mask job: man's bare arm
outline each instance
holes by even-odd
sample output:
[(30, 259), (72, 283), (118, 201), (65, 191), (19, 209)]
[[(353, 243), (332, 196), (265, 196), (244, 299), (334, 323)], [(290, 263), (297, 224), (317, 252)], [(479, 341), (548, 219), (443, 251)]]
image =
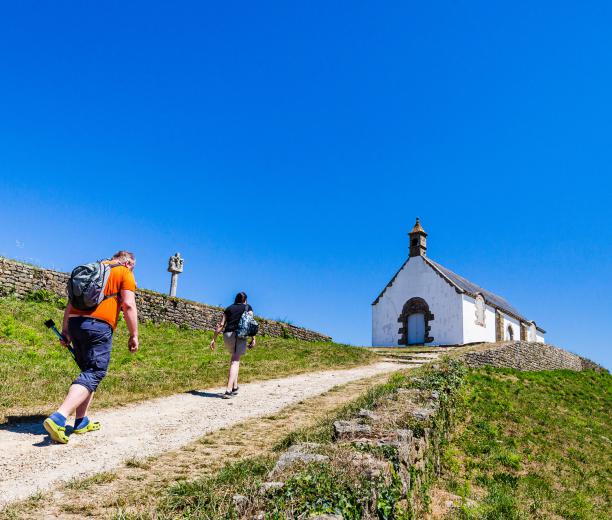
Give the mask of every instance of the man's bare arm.
[(71, 338), (69, 333), (68, 326), (69, 316), (73, 309), (71, 303), (68, 303), (64, 312), (62, 328), (62, 333), (67, 340), (66, 344), (62, 341), (60, 342), (66, 346), (71, 343)]
[(138, 333), (138, 321), (136, 304), (134, 291), (128, 290), (121, 290), (121, 304), (125, 320), (130, 336), (128, 343), (129, 352), (136, 352), (139, 346)]

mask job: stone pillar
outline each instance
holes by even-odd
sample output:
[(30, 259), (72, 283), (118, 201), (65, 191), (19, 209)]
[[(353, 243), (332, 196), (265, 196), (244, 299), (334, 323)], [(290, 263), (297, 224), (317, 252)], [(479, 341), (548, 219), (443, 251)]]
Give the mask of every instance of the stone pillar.
[(169, 295), (175, 298), (176, 294), (178, 277), (178, 273), (174, 272), (171, 275), (171, 282)]
[(168, 270), (171, 274), (171, 282), (169, 295), (172, 297), (176, 297), (177, 288), (178, 280), (178, 275), (183, 272), (183, 264), (184, 260), (181, 258), (180, 253), (176, 253), (175, 255), (169, 258)]
[(503, 324), (504, 322), (503, 317), (499, 309), (496, 309), (495, 314), (495, 324), (496, 340), (497, 342), (504, 341), (505, 336), (504, 331)]

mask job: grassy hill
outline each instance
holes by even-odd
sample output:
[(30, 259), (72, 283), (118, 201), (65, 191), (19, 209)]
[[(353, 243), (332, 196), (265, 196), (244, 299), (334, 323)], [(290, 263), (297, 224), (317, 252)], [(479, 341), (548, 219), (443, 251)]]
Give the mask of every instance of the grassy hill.
[(612, 509), (612, 376), (605, 372), (583, 371), (520, 372), (508, 369), (471, 370), (466, 379), (464, 397), (457, 422), (458, 429), (445, 454), (443, 486), (445, 490), (476, 502), (464, 501), (461, 509), (450, 515), (454, 519), (607, 519)]
[[(453, 438), (443, 446), (443, 475), (432, 487), (432, 514), (426, 518), (450, 520), (531, 520), (535, 519), (602, 520), (610, 518), (612, 482), (611, 442), (612, 418), (612, 376), (605, 372), (584, 371), (519, 372), (509, 369), (465, 370), (456, 410)], [(372, 495), (373, 480), (350, 481), (355, 472), (348, 456), (341, 460), (349, 468), (348, 473), (334, 469), (333, 464), (314, 464), (300, 466), (280, 491), (265, 495), (265, 504), (258, 489), (279, 456), (272, 456), (249, 459), (228, 465), (218, 473), (168, 485), (165, 493), (161, 493), (154, 514), (135, 515), (118, 514), (116, 518), (139, 520), (146, 518), (252, 518), (235, 514), (232, 499), (235, 493), (247, 494), (271, 518), (305, 518), (314, 511), (343, 512), (346, 518), (359, 519), (372, 518), (363, 507)], [(346, 418), (357, 409), (393, 399), (393, 389), (405, 382), (406, 377), (394, 376), (392, 382), (376, 388), (314, 427), (292, 433), (279, 447), (302, 441), (329, 443), (331, 438), (331, 423), (338, 418)], [(376, 504), (379, 519), (394, 520), (413, 518), (396, 508), (406, 502), (398, 491), (379, 495)], [(442, 501), (452, 498), (459, 507), (450, 510), (436, 507)], [(431, 380), (439, 384), (444, 379), (434, 372)], [(416, 380), (428, 387), (421, 372)], [(456, 376), (444, 369), (442, 373), (452, 378)]]
[[(37, 292), (27, 301), (10, 298), (0, 298), (0, 423), (30, 415), (47, 414), (57, 407), (70, 383), (79, 371), (67, 350), (61, 347), (53, 334), (43, 324), (48, 317), (61, 324), (63, 301), (44, 292)], [(94, 402), (96, 407), (108, 407), (144, 399), (225, 384), (229, 359), (220, 338), (214, 353), (208, 347), (213, 332), (184, 329), (170, 324), (140, 324), (140, 351), (132, 356), (127, 349), (127, 331), (124, 323), (120, 323), (115, 335), (113, 352), (108, 375), (100, 387)], [(367, 364), (378, 359), (376, 355), (366, 350), (332, 343), (312, 343), (290, 339), (260, 337), (256, 348), (248, 352), (241, 367), (240, 382), (281, 377), (296, 373)]]

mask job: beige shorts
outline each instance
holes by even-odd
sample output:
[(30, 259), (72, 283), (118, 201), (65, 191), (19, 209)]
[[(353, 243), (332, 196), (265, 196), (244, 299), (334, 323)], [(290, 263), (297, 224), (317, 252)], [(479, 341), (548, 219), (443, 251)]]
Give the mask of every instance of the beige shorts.
[(247, 342), (246, 338), (238, 338), (235, 332), (224, 332), (223, 337), (225, 346), (231, 355), (235, 354), (244, 355), (247, 349)]

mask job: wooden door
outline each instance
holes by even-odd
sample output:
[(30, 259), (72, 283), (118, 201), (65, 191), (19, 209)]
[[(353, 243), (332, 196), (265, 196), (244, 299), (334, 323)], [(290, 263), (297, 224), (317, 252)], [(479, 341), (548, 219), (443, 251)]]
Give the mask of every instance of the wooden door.
[(423, 313), (415, 313), (408, 316), (408, 345), (417, 344), (423, 344), (425, 339), (425, 318)]

